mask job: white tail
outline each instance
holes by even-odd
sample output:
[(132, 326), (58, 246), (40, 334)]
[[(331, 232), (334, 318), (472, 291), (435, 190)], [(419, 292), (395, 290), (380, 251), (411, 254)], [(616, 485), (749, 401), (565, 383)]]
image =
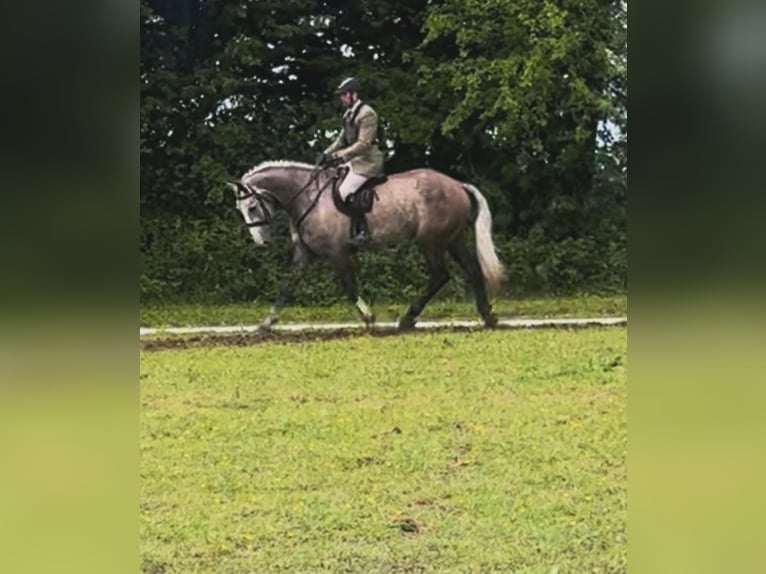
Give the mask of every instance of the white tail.
[(481, 193), (475, 186), (468, 184), (463, 184), (465, 189), (478, 201), (478, 213), (475, 223), (475, 238), (477, 255), (487, 287), (490, 292), (497, 292), (504, 278), (504, 272), (503, 267), (497, 256), (491, 233), (492, 227), (492, 216), (487, 201)]

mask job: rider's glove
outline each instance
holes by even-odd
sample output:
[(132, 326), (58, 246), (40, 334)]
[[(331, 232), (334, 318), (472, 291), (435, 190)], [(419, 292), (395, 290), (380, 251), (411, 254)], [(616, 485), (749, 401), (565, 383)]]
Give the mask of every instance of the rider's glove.
[(345, 160), (341, 157), (336, 151), (325, 158), (325, 165), (329, 167), (333, 167), (339, 165)]

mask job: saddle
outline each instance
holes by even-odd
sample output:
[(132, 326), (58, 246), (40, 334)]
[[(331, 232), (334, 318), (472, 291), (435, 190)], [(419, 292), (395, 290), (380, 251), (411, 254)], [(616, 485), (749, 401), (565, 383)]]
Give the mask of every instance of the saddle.
[(332, 193), (333, 201), (337, 209), (342, 213), (350, 217), (357, 213), (369, 213), (372, 209), (375, 200), (378, 199), (377, 193), (375, 188), (387, 181), (388, 177), (386, 175), (373, 177), (369, 179), (344, 201), (340, 196), (339, 190), (340, 184), (347, 172), (347, 168), (343, 170), (339, 170), (332, 187)]

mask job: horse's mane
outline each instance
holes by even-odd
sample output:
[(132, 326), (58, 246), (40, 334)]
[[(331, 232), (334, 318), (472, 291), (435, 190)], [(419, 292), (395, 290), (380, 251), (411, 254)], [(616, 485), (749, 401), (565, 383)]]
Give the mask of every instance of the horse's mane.
[(309, 170), (313, 170), (315, 166), (305, 163), (287, 160), (275, 160), (273, 161), (266, 161), (262, 162), (251, 169), (242, 176), (243, 180), (257, 173), (270, 168), (281, 167), (290, 167)]

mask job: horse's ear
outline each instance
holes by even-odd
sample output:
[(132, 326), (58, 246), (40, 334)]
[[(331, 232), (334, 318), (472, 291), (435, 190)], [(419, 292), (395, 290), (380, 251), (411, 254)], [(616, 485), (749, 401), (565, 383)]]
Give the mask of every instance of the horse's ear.
[(226, 183), (229, 188), (234, 192), (235, 196), (238, 195), (239, 186), (239, 182), (238, 182), (227, 180)]

